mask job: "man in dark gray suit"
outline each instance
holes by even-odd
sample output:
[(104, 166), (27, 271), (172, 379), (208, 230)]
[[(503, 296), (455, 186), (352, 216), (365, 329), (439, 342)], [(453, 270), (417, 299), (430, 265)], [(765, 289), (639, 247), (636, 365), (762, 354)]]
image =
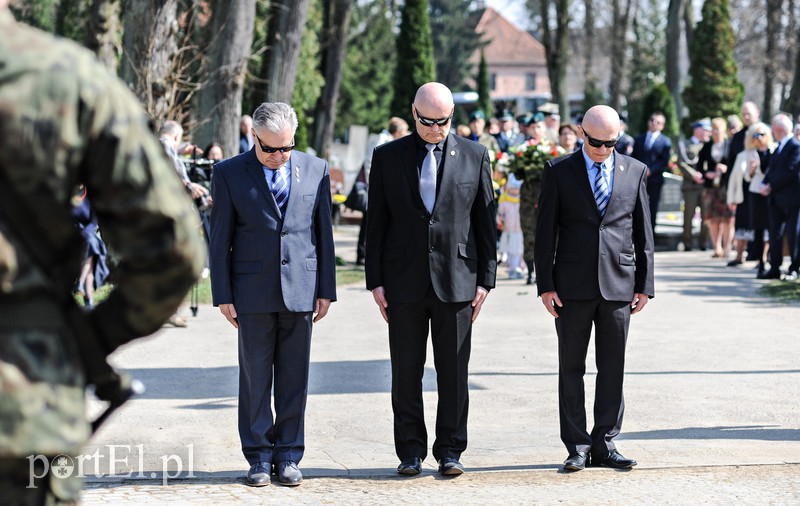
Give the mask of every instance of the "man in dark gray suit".
[[(213, 205), (211, 219), (210, 259), (213, 302), (239, 333), (239, 431), (243, 452), (251, 467), (247, 474), (247, 483), (252, 486), (268, 486), (273, 466), (281, 485), (299, 485), (303, 477), (297, 466), (304, 453), (304, 414), (306, 404), (312, 325), (326, 315), (330, 304), (335, 298), (335, 258), (332, 232), (329, 169), (325, 161), (293, 150), (297, 119), (295, 111), (285, 103), (263, 103), (253, 114), (254, 148), (215, 166), (212, 183)], [(275, 416), (273, 420), (270, 398), (274, 378)]]
[(366, 252), (366, 283), (388, 324), (392, 375), (392, 399), (396, 453), (401, 461), (398, 472), (404, 475), (419, 474), (428, 449), (426, 428), (423, 413), (422, 384), (429, 327), (433, 346), (439, 398), (436, 420), (436, 437), (432, 451), (442, 475), (457, 476), (465, 471), (459, 460), (467, 445), (468, 373), (472, 326), (490, 289), (495, 285), (496, 257), (496, 228), (490, 166), (486, 146), (448, 133), (454, 109), (452, 93), (440, 83), (427, 83), (418, 90), (411, 108), (416, 125), (416, 133), (380, 146), (374, 151), (369, 182), (369, 211)]
[(665, 115), (658, 111), (652, 113), (648, 121), (648, 131), (636, 137), (631, 155), (634, 158), (645, 164), (647, 168), (647, 178), (646, 183), (649, 201), (651, 225), (655, 229), (656, 215), (658, 210), (664, 179), (663, 173), (669, 171), (669, 164), (672, 146), (671, 140), (662, 132), (665, 126)]
[[(562, 440), (570, 454), (563, 467), (567, 470), (581, 470), (588, 464), (624, 469), (636, 466), (636, 461), (625, 458), (617, 452), (613, 439), (620, 431), (624, 408), (622, 393), (625, 349), (630, 316), (642, 310), (654, 293), (653, 264), (653, 237), (645, 179), (647, 167), (632, 158), (613, 151), (619, 135), (619, 116), (615, 110), (606, 106), (594, 106), (587, 111), (582, 124), (583, 149), (572, 154), (548, 161), (543, 174), (535, 246), (535, 262), (538, 290), (547, 311), (554, 317), (559, 345), (559, 408)], [(586, 354), (593, 325), (595, 330), (597, 376), (594, 410), (594, 429), (587, 433), (583, 380)]]

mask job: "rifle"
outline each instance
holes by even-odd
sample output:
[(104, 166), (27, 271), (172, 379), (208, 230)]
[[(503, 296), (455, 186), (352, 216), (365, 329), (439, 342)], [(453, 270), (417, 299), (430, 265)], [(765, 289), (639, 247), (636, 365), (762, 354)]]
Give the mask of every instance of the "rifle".
[(34, 264), (49, 282), (45, 292), (59, 307), (65, 324), (75, 339), (86, 376), (87, 386), (94, 387), (95, 395), (101, 400), (109, 402), (109, 406), (91, 423), (93, 433), (121, 406), (135, 395), (145, 393), (143, 384), (124, 373), (114, 370), (105, 359), (114, 350), (105, 341), (94, 326), (88, 314), (75, 303), (67, 287), (73, 284), (81, 260), (74, 254), (83, 252), (81, 236), (77, 232), (68, 213), (53, 199), (41, 199), (36, 202), (37, 209), (47, 211), (50, 224), (55, 227), (68, 227), (73, 232), (63, 246), (55, 243), (47, 232), (41, 228), (33, 217), (37, 214), (27, 202), (13, 191), (4, 169), (0, 166), (0, 217), (25, 249)]

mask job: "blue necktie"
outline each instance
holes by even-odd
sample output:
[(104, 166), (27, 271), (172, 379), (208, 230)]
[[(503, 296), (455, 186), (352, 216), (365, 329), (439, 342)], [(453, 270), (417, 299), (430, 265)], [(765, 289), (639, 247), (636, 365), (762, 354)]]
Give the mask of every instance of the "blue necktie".
[(594, 195), (600, 215), (604, 216), (610, 198), (610, 194), (607, 183), (603, 175), (603, 167), (601, 163), (595, 162), (593, 166), (597, 171), (594, 184)]
[(436, 195), (436, 181), (437, 165), (434, 151), (436, 144), (427, 143), (425, 147), (429, 150), (423, 161), (420, 177), (420, 191), (423, 202), (428, 212), (431, 213), (435, 203)]
[(284, 167), (281, 167), (273, 171), (272, 178), (272, 193), (283, 217), (285, 213), (289, 195), (288, 186), (285, 178), (283, 172)]

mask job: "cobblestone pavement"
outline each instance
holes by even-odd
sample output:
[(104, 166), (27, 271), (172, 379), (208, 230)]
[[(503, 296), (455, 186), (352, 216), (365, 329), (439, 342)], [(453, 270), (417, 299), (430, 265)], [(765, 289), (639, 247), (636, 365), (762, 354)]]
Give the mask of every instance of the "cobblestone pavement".
[(442, 478), (437, 473), (428, 471), (417, 477), (355, 477), (323, 477), (307, 479), (300, 487), (290, 489), (273, 484), (267, 487), (251, 488), (239, 481), (213, 479), (192, 481), (178, 480), (166, 485), (128, 481), (113, 485), (90, 484), (83, 497), (85, 505), (128, 504), (341, 504), (345, 505), (402, 504), (442, 504), (446, 503), (477, 504), (692, 504), (796, 504), (800, 502), (800, 465), (782, 465), (668, 468), (662, 469), (637, 469), (627, 472), (604, 469), (592, 469), (570, 474), (549, 470), (502, 472), (469, 472), (457, 478)]

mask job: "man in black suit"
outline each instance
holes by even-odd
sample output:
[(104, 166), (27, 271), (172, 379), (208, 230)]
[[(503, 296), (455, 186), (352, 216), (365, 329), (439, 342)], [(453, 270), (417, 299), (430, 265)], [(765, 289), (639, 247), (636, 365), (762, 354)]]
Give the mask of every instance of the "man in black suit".
[(772, 121), (773, 135), (778, 145), (770, 160), (768, 169), (764, 177), (761, 194), (769, 197), (769, 217), (770, 269), (757, 277), (761, 279), (778, 279), (781, 275), (780, 269), (783, 259), (783, 241), (785, 236), (788, 242), (790, 257), (790, 263), (787, 273), (787, 278), (796, 280), (800, 266), (800, 254), (798, 240), (798, 214), (800, 207), (800, 143), (792, 134), (792, 119), (785, 114), (777, 114)]
[(664, 180), (663, 173), (668, 170), (672, 144), (670, 139), (662, 133), (665, 125), (665, 115), (659, 111), (652, 113), (648, 121), (648, 131), (636, 137), (631, 156), (646, 165), (647, 175), (646, 185), (648, 194), (651, 225), (654, 228)]
[[(620, 431), (624, 408), (622, 393), (625, 349), (630, 316), (642, 310), (654, 293), (653, 264), (653, 233), (650, 220), (645, 180), (647, 168), (640, 162), (614, 151), (619, 132), (619, 116), (615, 110), (606, 106), (595, 106), (587, 111), (582, 124), (583, 149), (572, 154), (548, 161), (543, 174), (535, 246), (535, 263), (538, 291), (547, 310), (554, 317), (559, 345), (559, 408), (562, 440), (570, 454), (563, 467), (567, 470), (581, 470), (588, 464), (624, 469), (636, 466), (636, 461), (625, 458), (617, 452), (613, 439)], [(597, 377), (594, 410), (594, 429), (587, 433), (583, 380), (586, 356), (592, 325), (595, 331)]]
[(369, 181), (369, 212), (366, 253), (366, 284), (388, 325), (392, 373), (392, 398), (395, 446), (400, 462), (398, 474), (417, 475), (428, 450), (427, 435), (423, 413), (422, 383), (429, 326), (431, 331), (439, 397), (436, 424), (436, 436), (432, 451), (442, 475), (457, 476), (465, 470), (459, 460), (467, 445), (468, 375), (472, 324), (478, 316), (488, 292), (495, 284), (496, 258), (496, 230), (492, 181), (487, 149), (483, 145), (447, 133), (455, 109), (450, 89), (439, 83), (427, 83), (417, 90), (411, 111), (416, 123), (416, 133), (379, 147), (374, 151)]

